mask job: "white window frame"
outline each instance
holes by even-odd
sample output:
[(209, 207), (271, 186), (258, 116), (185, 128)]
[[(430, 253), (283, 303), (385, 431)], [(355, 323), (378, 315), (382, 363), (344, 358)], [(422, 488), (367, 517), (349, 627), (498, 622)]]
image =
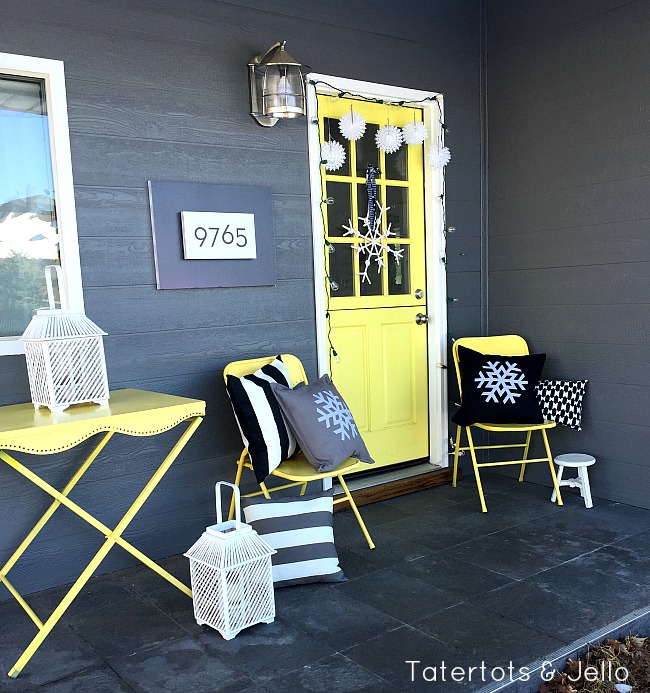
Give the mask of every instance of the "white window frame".
[[(63, 284), (60, 288), (62, 303), (76, 312), (83, 312), (84, 308), (74, 194), (64, 70), (63, 61), (0, 53), (0, 75), (27, 77), (44, 80), (47, 108), (54, 186), (55, 203)], [(0, 337), (0, 355), (19, 354), (24, 353), (24, 347), (18, 336), (12, 337)]]

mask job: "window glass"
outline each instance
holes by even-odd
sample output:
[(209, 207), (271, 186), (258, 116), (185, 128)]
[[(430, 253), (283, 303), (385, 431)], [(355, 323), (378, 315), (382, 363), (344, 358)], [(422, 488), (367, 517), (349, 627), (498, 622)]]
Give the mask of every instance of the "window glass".
[(0, 338), (22, 334), (35, 310), (47, 304), (44, 269), (47, 264), (60, 264), (58, 227), (57, 223), (47, 107), (43, 81), (0, 74)]

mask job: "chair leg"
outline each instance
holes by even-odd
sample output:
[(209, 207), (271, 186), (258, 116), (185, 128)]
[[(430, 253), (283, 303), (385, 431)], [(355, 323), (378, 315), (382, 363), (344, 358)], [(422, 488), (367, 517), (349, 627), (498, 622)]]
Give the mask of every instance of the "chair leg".
[[(558, 469), (557, 474), (558, 486), (562, 487), (563, 474), (564, 470), (564, 466), (560, 465)], [(554, 490), (551, 497), (551, 502), (555, 502), (556, 500), (556, 494), (555, 490)]]
[[(235, 486), (239, 487), (241, 480), (245, 456), (245, 451), (240, 457), (237, 464), (237, 468), (236, 475), (234, 483)], [(235, 512), (235, 496), (234, 492), (232, 497), (228, 516), (228, 520), (232, 520), (234, 516)]]
[(457, 484), (457, 477), (458, 463), (459, 451), (461, 439), (461, 427), (460, 424), (457, 428), (457, 432), (455, 444), (453, 474), (452, 486), (455, 488)]
[(356, 505), (356, 504), (342, 475), (338, 475), (337, 477), (341, 485), (359, 524), (366, 539), (370, 549), (374, 549), (375, 545), (368, 531)]
[[(532, 431), (528, 431), (527, 434), (526, 440), (523, 457), (523, 460), (527, 460), (528, 456), (531, 437)], [(523, 482), (524, 478), (526, 463), (522, 462), (519, 478), (519, 482)]]
[(470, 427), (466, 427), (466, 430), (473, 466), (475, 476), (480, 500), (482, 509), (482, 512), (487, 512), (487, 510), (479, 472), (478, 464), (474, 447), (473, 438), (471, 432)]
[(301, 487), (300, 494), (298, 495), (302, 496), (305, 494), (307, 487), (308, 482), (305, 482)]
[(586, 508), (592, 508), (593, 504), (590, 487), (588, 472), (588, 467), (584, 466), (579, 468), (578, 472), (581, 482), (581, 490), (582, 494), (585, 504)]
[(541, 429), (544, 444), (547, 455), (548, 460), (552, 479), (556, 495), (558, 505), (561, 506), (564, 504), (562, 499), (558, 482), (556, 475), (554, 463), (547, 436), (545, 429)]
[(268, 500), (272, 499), (271, 498), (270, 494), (266, 485), (263, 481), (259, 485), (265, 498)]

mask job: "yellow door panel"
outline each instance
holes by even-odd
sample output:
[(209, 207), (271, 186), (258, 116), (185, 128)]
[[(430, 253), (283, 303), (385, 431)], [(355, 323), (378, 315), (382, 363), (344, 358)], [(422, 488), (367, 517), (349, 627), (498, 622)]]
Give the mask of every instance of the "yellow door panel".
[[(389, 123), (401, 127), (413, 120), (422, 121), (422, 110), (325, 95), (319, 95), (318, 102), (321, 141), (335, 140), (344, 146), (346, 153), (345, 165), (333, 173), (321, 168), (323, 211), (327, 251), (329, 337), (341, 361), (331, 360), (331, 376), (349, 406), (371, 454), (376, 461), (374, 469), (429, 456), (429, 414), (427, 368), (427, 325), (416, 325), (415, 314), (427, 311), (426, 288), (424, 182), (424, 147), (404, 145), (394, 154), (385, 154), (376, 148), (375, 135), (379, 128)], [(368, 212), (367, 165), (379, 168), (376, 183), (378, 202), (387, 209), (381, 216), (381, 230), (391, 232), (382, 242), (381, 265), (373, 259), (368, 266), (368, 281), (362, 277), (367, 257), (361, 246), (363, 240), (348, 232), (352, 228), (364, 233), (362, 220)], [(354, 142), (345, 141), (338, 127), (338, 120), (352, 109), (366, 118), (366, 130), (362, 138)], [(388, 248), (399, 251), (399, 259)]]
[(426, 361), (426, 326), (416, 324), (417, 307), (401, 308), (334, 311), (330, 314), (331, 338), (340, 360), (332, 363), (332, 379), (350, 407), (371, 455), (376, 462), (373, 468), (428, 457), (429, 451)]
[(368, 325), (351, 322), (346, 325), (342, 325), (337, 332), (337, 342), (341, 341), (341, 345), (350, 345), (350, 348), (345, 348), (346, 358), (341, 360), (336, 366), (336, 383), (338, 388), (338, 382), (346, 383), (346, 391), (343, 396), (353, 415), (358, 428), (363, 435), (370, 429), (371, 413), (370, 373), (368, 369), (370, 363)]

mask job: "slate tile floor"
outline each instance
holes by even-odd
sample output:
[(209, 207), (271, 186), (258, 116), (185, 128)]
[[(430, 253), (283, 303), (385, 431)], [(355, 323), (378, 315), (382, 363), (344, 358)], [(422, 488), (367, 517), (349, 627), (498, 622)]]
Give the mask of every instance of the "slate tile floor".
[[(477, 690), (483, 682), (423, 681), (422, 666), (452, 667), (525, 665), (650, 602), (650, 511), (596, 499), (595, 507), (587, 511), (578, 495), (566, 489), (563, 509), (549, 503), (549, 488), (485, 474), (488, 514), (481, 514), (473, 481), (465, 478), (455, 490), (448, 485), (364, 507), (362, 512), (378, 547), (369, 552), (350, 510), (335, 514), (335, 535), (342, 567), (350, 579), (347, 583), (286, 588), (276, 592), (277, 621), (248, 629), (229, 642), (194, 621), (190, 600), (146, 568), (135, 568), (92, 579), (18, 679), (3, 677), (34, 633), (30, 621), (13, 601), (0, 602), (0, 691), (119, 693), (123, 692), (244, 693), (315, 693), (449, 691)], [(60, 588), (30, 596), (36, 610), (48, 614), (63, 592)], [(160, 561), (173, 573), (187, 581), (187, 560), (180, 555)]]

